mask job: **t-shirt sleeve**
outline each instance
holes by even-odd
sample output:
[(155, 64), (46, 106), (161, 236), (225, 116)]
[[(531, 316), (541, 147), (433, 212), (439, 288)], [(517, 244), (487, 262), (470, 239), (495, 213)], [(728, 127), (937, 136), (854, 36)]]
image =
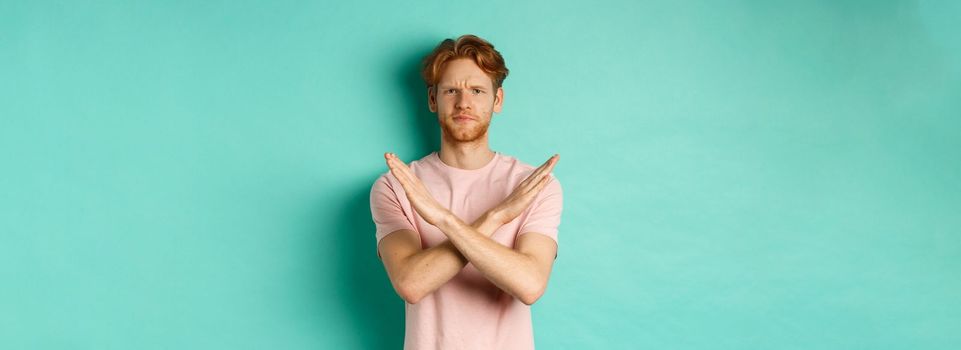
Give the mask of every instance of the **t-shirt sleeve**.
[(535, 199), (528, 211), (527, 215), (518, 232), (521, 235), (532, 232), (543, 234), (553, 239), (558, 242), (558, 229), (560, 222), (563, 203), (562, 187), (556, 177), (551, 174), (551, 178), (548, 183)]
[(402, 229), (406, 229), (416, 231), (410, 219), (405, 213), (398, 196), (398, 192), (403, 193), (402, 191), (394, 191), (394, 186), (400, 185), (389, 180), (389, 174), (385, 174), (376, 180), (371, 190), (370, 197), (370, 206), (372, 217), (376, 227), (376, 231), (375, 235), (377, 245), (386, 236), (391, 233)]

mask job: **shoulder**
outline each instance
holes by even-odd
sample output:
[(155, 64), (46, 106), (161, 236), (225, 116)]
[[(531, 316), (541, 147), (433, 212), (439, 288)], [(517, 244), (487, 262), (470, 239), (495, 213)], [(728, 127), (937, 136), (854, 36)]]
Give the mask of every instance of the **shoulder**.
[[(502, 167), (507, 170), (510, 176), (514, 177), (518, 177), (522, 179), (526, 178), (532, 174), (537, 169), (539, 165), (537, 166), (526, 163), (512, 156), (504, 154), (500, 154), (500, 162)], [(548, 187), (557, 187), (559, 190), (559, 181), (552, 171), (550, 174), (553, 185), (548, 185)]]
[(520, 160), (512, 156), (498, 153), (498, 162), (497, 167), (510, 176), (515, 177), (527, 177), (537, 168)]
[(414, 174), (429, 172), (434, 172), (438, 171), (438, 163), (440, 162), (439, 157), (436, 156), (436, 153), (431, 153), (421, 158), (413, 161), (408, 164), (408, 165), (412, 172), (416, 173)]
[(527, 170), (534, 169), (535, 167), (520, 160), (510, 155), (505, 154), (501, 153), (497, 153), (498, 158), (498, 162), (502, 165), (506, 165), (520, 169)]
[(370, 190), (371, 201), (381, 200), (387, 198), (394, 197), (397, 193), (395, 190), (395, 185), (400, 188), (399, 184), (390, 172), (387, 172), (380, 175), (373, 183)]

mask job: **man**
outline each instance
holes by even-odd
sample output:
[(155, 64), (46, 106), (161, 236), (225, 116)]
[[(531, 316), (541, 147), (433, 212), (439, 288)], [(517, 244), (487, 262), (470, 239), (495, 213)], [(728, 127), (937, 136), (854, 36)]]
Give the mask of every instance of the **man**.
[(558, 160), (557, 154), (536, 169), (509, 156), (492, 151), (489, 147), (487, 131), (493, 114), (501, 112), (504, 96), (502, 83), (508, 72), (502, 57), (489, 42), (472, 35), (465, 35), (455, 40), (445, 39), (424, 60), (422, 73), (427, 86), (429, 109), (437, 115), (442, 137), (440, 150), (407, 165), (391, 152), (384, 155), (389, 170), (376, 181), (371, 190), (371, 210), (377, 229), (378, 254), (396, 291), (406, 302), (405, 349), (534, 349), (530, 307), (545, 291), (557, 251), (557, 233), (562, 207), (562, 188), (551, 172)]

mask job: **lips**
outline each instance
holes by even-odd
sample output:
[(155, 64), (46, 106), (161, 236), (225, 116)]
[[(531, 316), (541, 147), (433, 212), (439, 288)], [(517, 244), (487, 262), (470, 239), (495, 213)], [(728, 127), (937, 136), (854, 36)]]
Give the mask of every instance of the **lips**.
[(475, 120), (477, 119), (472, 116), (468, 115), (458, 115), (453, 118), (456, 121), (468, 121)]

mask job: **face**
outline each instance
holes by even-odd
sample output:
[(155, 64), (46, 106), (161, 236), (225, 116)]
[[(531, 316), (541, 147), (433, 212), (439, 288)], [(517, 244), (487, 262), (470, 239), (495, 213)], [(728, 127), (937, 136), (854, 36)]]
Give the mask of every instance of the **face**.
[(445, 139), (456, 142), (472, 142), (485, 137), (493, 114), (501, 111), (503, 99), (503, 88), (493, 89), (492, 79), (470, 59), (463, 58), (450, 61), (446, 64), (445, 68), (436, 87), (428, 91), (430, 111), (436, 113)]

